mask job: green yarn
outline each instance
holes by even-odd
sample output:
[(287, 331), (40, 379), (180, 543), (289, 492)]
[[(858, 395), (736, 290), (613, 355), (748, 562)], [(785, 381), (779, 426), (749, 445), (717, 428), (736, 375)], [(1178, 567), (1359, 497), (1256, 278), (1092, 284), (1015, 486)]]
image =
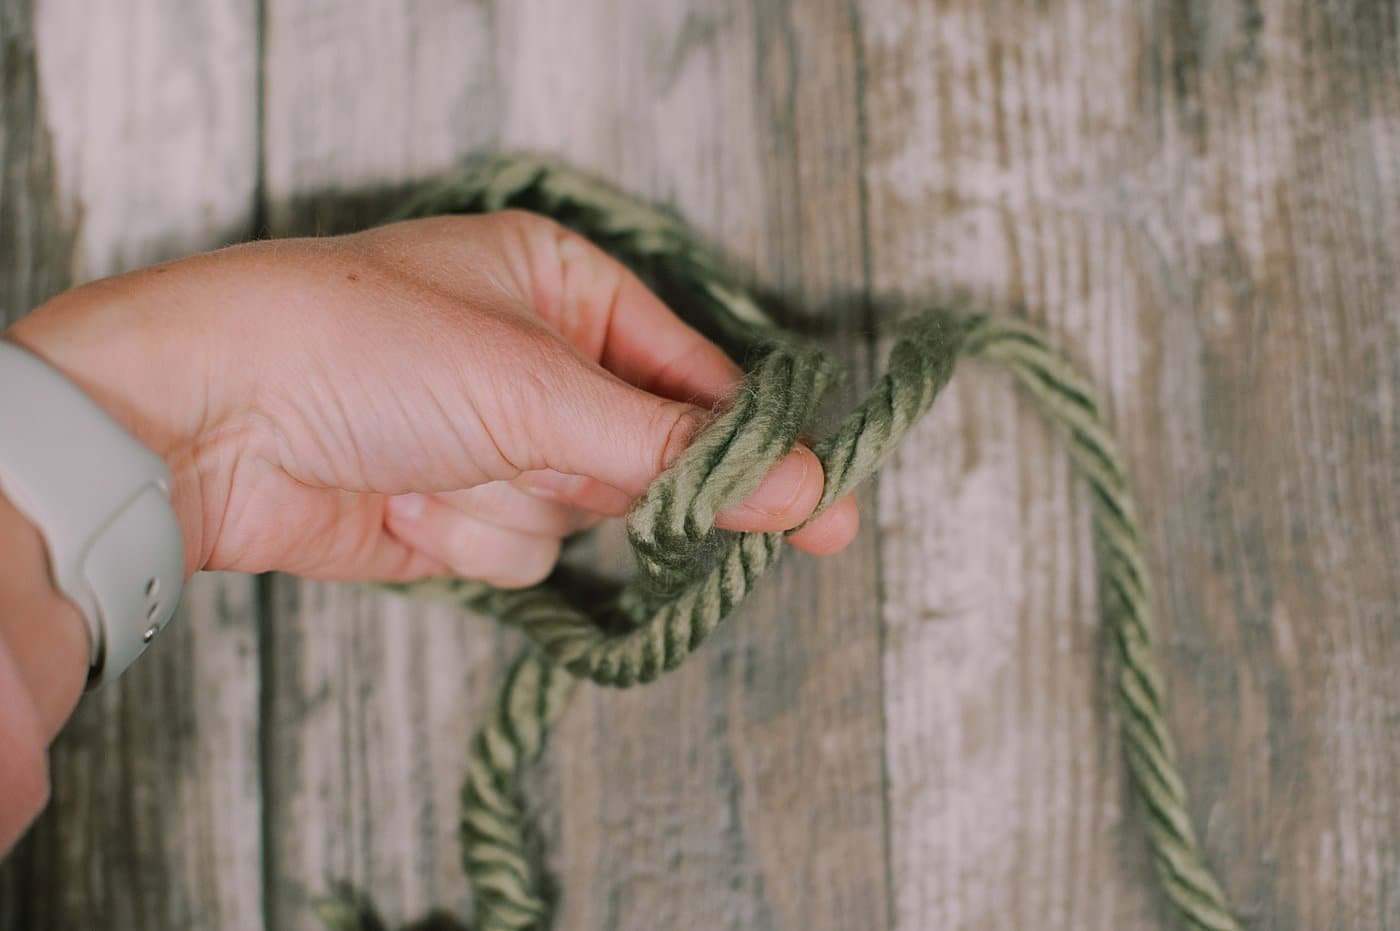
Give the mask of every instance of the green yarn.
[[(662, 298), (753, 366), (727, 409), (651, 487), (629, 514), (627, 527), (639, 574), (604, 603), (578, 604), (551, 582), (518, 592), (450, 578), (387, 587), (395, 591), (447, 600), (521, 628), (535, 643), (512, 667), (487, 722), (471, 744), (461, 823), (464, 864), (474, 891), (478, 931), (518, 931), (549, 926), (549, 909), (526, 849), (521, 773), (542, 751), (547, 730), (562, 714), (578, 678), (617, 688), (648, 682), (685, 660), (749, 592), (783, 550), (783, 534), (732, 534), (714, 528), (715, 514), (747, 497), (770, 468), (794, 445), (838, 371), (829, 356), (781, 331), (675, 218), (567, 167), (525, 155), (482, 161), (455, 183), (430, 193), (401, 213), (405, 217), (523, 208), (551, 216), (592, 239), (645, 276)], [(927, 412), (961, 356), (981, 357), (1008, 369), (1058, 431), (1090, 491), (1101, 565), (1104, 621), (1118, 651), (1116, 691), (1129, 767), (1149, 845), (1168, 897), (1191, 926), (1209, 931), (1237, 929), (1220, 887), (1202, 863), (1167, 723), (1152, 620), (1152, 602), (1136, 513), (1122, 459), (1087, 381), (1030, 324), (1003, 317), (933, 309), (907, 324), (891, 353), (886, 372), (862, 404), (813, 448), (825, 467), (826, 486), (817, 511), (837, 501), (876, 471), (910, 428)], [(368, 905), (344, 889), (317, 910), (336, 931), (373, 931), (384, 926)], [(439, 914), (430, 927), (457, 926)]]

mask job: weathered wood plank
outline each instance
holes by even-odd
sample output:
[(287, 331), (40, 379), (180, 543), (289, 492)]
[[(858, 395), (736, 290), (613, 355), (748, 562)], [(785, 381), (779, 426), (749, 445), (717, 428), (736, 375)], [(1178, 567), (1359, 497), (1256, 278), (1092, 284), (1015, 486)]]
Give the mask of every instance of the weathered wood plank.
[(320, 928), (311, 906), (329, 891), (329, 880), (344, 879), (374, 894), (377, 903), (394, 921), (418, 917), (433, 906), (463, 911), (467, 901), (455, 829), (467, 744), (510, 654), (491, 624), (438, 607), (428, 608), (400, 599), (377, 597), (353, 587), (277, 580), (273, 590), (271, 648), (264, 653), (267, 822), (273, 828), (267, 851), (269, 928)]
[[(488, 705), (510, 652), (493, 624), (346, 585), (323, 585), (276, 577), (272, 583), (264, 658), (266, 824), (276, 827), (267, 841), (267, 928), (321, 929), (310, 906), (339, 878), (369, 892), (395, 924), (441, 905), (464, 914), (469, 901), (457, 845), (458, 794), (469, 738)], [(462, 153), (489, 144), (500, 115), (496, 100), (491, 6), (448, 3), (394, 4), (274, 0), (266, 5), (265, 128), (266, 215), (273, 235), (340, 232), (377, 222), (392, 208), (403, 185), (446, 170)]]
[(52, 752), (53, 801), (17, 855), (26, 893), (24, 918), (15, 927), (230, 928), (256, 927), (261, 919), (260, 825), (258, 787), (256, 606), (250, 579), (207, 575), (191, 582), (179, 623), (111, 691), (86, 699)]
[[(910, 296), (967, 291), (980, 303), (1018, 307), (1049, 325), (1104, 388), (1138, 482), (1159, 591), (1173, 717), (1204, 846), (1249, 927), (1390, 927), (1400, 922), (1400, 715), (1398, 615), (1400, 314), (1395, 285), (1400, 259), (1400, 48), (1393, 4), (1162, 4), (1148, 9), (1097, 2), (928, 5), (890, 0), (864, 6), (873, 280), (878, 291)], [(1098, 638), (1086, 501), (1070, 481), (1064, 456), (1005, 381), (969, 367), (893, 465), (881, 489), (893, 872), (899, 927), (1175, 927), (1155, 890), (1124, 778), (1110, 692), (1098, 683), (1107, 650)]]
[[(644, 689), (618, 694), (586, 690), (561, 729), (552, 773), (564, 807), (553, 861), (562, 882), (563, 928), (723, 927), (744, 928), (846, 928), (886, 926), (878, 627), (873, 539), (867, 537), (841, 558), (820, 565), (805, 557), (792, 557), (688, 665)], [(864, 307), (849, 296), (862, 288), (856, 51), (845, 5), (824, 3), (715, 8), (706, 4), (653, 4), (610, 19), (600, 5), (555, 2), (513, 5), (507, 17), (512, 104), (505, 133), (509, 143), (558, 151), (650, 196), (670, 202), (735, 256), (761, 270), (762, 281), (808, 309), (805, 320), (825, 324), (842, 356), (859, 374), (867, 367)], [(537, 89), (542, 75), (568, 73), (568, 94), (547, 95)]]
[[(99, 5), (47, 0), (35, 8), (22, 0), (4, 5), (4, 186), (0, 193), (0, 235), (5, 319), (13, 319), (69, 284), (243, 237), (250, 227), (256, 174), (256, 33), (254, 17), (244, 4), (133, 0)], [(23, 893), (3, 927), (244, 928), (259, 924), (261, 909), (255, 605), (252, 580), (205, 577), (192, 583), (179, 622), (122, 681), (84, 702), (52, 754), (53, 802), (5, 869), (12, 888)]]
[[(865, 324), (860, 306), (836, 298), (861, 286), (855, 50), (844, 7), (828, 4), (748, 12), (677, 3), (619, 11), (607, 3), (530, 2), (473, 9), (445, 22), (432, 4), (401, 17), (348, 14), (341, 4), (274, 2), (268, 9), (268, 189), (274, 230), (333, 229), (362, 203), (387, 202), (403, 182), (440, 170), (458, 155), (482, 146), (551, 149), (681, 208), (793, 296), (823, 306), (838, 332), (850, 335)], [(854, 552), (823, 569), (795, 559), (753, 607), (686, 669), (634, 695), (585, 691), (560, 733), (540, 786), (561, 796), (541, 813), (559, 880), (563, 927), (624, 928), (717, 923), (735, 927), (852, 927), (885, 925), (879, 655), (872, 540)], [(312, 927), (306, 904), (330, 870), (370, 889), (393, 920), (461, 899), (451, 822), (466, 740), (484, 708), (500, 652), (488, 629), (351, 591), (279, 582), (272, 649), (269, 820), (281, 827), (273, 843), (272, 926)], [(428, 744), (416, 785), (391, 770), (389, 746), (415, 727)], [(865, 341), (855, 339), (846, 357), (864, 365)], [(423, 686), (425, 656), (440, 665)]]
[[(1056, 4), (815, 4), (418, 3), (411, 6), (271, 0), (267, 12), (267, 215), (274, 231), (332, 231), (376, 219), (401, 187), (482, 146), (550, 148), (678, 207), (820, 323), (860, 374), (869, 370), (867, 337), (897, 304), (958, 291), (1044, 319), (1106, 388), (1143, 496), (1186, 776), (1209, 855), (1252, 927), (1382, 927), (1400, 924), (1396, 612), (1400, 542), (1400, 304), (1400, 29), (1394, 4), (1164, 4), (1145, 12), (1090, 0)], [(1003, 380), (969, 367), (882, 484), (874, 532), (836, 563), (791, 559), (707, 650), (674, 676), (633, 694), (584, 690), (536, 782), (567, 927), (1169, 927), (1133, 818), (1106, 689), (1085, 504), (1053, 442)], [(370, 889), (395, 919), (466, 902), (453, 829), (465, 744), (516, 641), (484, 623), (343, 587), (275, 582), (261, 645), (267, 804), (259, 817), (255, 606), (247, 580), (200, 580), (179, 628), (120, 687), (85, 707), (55, 756), (56, 806), (0, 875), (0, 927), (317, 927), (307, 905), (337, 875)], [(243, 235), (251, 208), (257, 124), (252, 9), (138, 0), (81, 9), (70, 1), (0, 3), (0, 314), (9, 320), (73, 281)]]
[(54, 155), (41, 91), (32, 0), (12, 0), (0, 5), (0, 129), (0, 290), (0, 326), (6, 325), (68, 285), (74, 236), (72, 219), (56, 207)]

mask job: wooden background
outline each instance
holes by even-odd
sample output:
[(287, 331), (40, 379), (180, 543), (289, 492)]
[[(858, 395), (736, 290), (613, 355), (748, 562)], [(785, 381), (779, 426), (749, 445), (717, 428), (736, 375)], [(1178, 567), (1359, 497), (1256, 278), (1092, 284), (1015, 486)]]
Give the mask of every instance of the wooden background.
[[(613, 0), (0, 0), (0, 315), (11, 320), (70, 283), (254, 235), (329, 232), (374, 220), (405, 185), (448, 172), (466, 152), (521, 147), (554, 151), (679, 209), (814, 319), (861, 380), (874, 371), (900, 309), (954, 293), (1042, 320), (1102, 384), (1138, 482), (1159, 590), (1173, 716), (1203, 844), (1249, 929), (1400, 928), (1400, 13), (1394, 0), (1178, 0), (631, 2)], [(1173, 929), (1151, 875), (1105, 688), (1087, 505), (1055, 443), (1002, 377), (969, 366), (866, 497), (860, 542), (836, 560), (790, 559), (696, 659), (658, 685), (625, 694), (583, 691), (534, 786), (567, 929)], [(179, 623), (119, 685), (86, 702), (53, 752), (54, 803), (0, 873), (0, 929), (317, 928), (308, 903), (341, 876), (371, 891), (395, 923), (438, 905), (469, 909), (454, 838), (455, 800), (467, 739), (517, 641), (486, 622), (357, 590), (280, 578), (200, 577)]]

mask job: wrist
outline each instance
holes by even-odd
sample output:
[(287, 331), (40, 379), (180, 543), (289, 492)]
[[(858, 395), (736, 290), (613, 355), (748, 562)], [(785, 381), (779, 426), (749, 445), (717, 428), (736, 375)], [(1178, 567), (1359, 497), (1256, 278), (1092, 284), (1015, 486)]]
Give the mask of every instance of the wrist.
[(202, 329), (163, 286), (158, 270), (106, 279), (60, 295), (11, 327), (3, 337), (31, 352), (65, 375), (131, 435), (166, 462), (171, 474), (170, 496), (185, 545), (186, 578), (205, 565), (222, 509), (215, 491), (233, 470), (230, 457), (222, 455), (224, 430), (211, 357), (218, 336)]

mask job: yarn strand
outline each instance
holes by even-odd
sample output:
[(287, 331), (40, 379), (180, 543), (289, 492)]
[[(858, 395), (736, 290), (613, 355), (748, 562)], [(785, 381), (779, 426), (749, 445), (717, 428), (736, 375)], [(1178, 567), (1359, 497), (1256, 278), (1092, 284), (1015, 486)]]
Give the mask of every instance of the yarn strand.
[[(643, 275), (662, 298), (748, 361), (757, 360), (733, 401), (649, 489), (627, 517), (628, 537), (638, 565), (638, 575), (609, 600), (581, 605), (552, 583), (510, 592), (467, 580), (437, 579), (385, 587), (414, 596), (444, 599), (515, 626), (533, 641), (508, 673), (485, 726), (472, 741), (462, 799), (461, 833), (464, 865), (473, 887), (477, 931), (541, 931), (550, 925), (550, 907), (526, 850), (521, 774), (540, 754), (578, 679), (619, 688), (650, 682), (693, 654), (778, 559), (785, 540), (780, 533), (728, 533), (714, 528), (715, 514), (745, 498), (801, 437), (838, 371), (829, 356), (783, 332), (677, 219), (578, 172), (540, 158), (516, 155), (482, 161), (456, 181), (409, 204), (400, 217), (523, 208), (551, 216), (599, 244)], [(980, 358), (1008, 371), (1063, 440), (1076, 471), (1088, 487), (1099, 556), (1103, 623), (1117, 653), (1115, 692), (1126, 757), (1148, 844), (1169, 902), (1192, 927), (1206, 931), (1238, 931), (1220, 886), (1202, 861), (1169, 728), (1152, 611), (1153, 600), (1137, 516), (1123, 459), (1090, 385), (1038, 328), (1008, 317), (932, 309), (906, 324), (890, 353), (886, 371), (860, 405), (814, 446), (827, 477), (817, 514), (872, 476), (931, 406), (962, 356)], [(335, 931), (370, 931), (379, 919), (344, 889), (318, 910)]]

